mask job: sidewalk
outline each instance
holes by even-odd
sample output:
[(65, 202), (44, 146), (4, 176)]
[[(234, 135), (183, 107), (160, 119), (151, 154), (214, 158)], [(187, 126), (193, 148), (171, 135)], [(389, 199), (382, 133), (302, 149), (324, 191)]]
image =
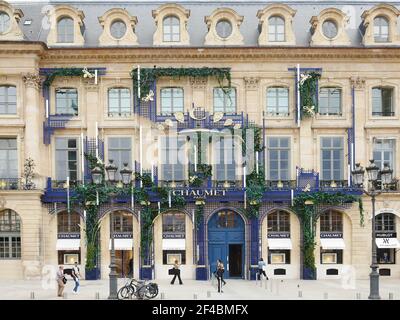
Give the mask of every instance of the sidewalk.
[[(282, 280), (274, 279), (267, 281), (259, 281), (235, 280), (227, 279), (227, 285), (223, 287), (223, 293), (217, 293), (216, 282), (206, 281), (185, 280), (183, 285), (171, 285), (168, 280), (155, 281), (159, 284), (159, 294), (155, 299), (180, 300), (217, 300), (221, 299), (228, 300), (291, 300), (295, 299), (312, 300), (344, 300), (367, 299), (369, 292), (369, 280), (357, 280), (355, 289), (345, 289), (339, 280), (318, 280), (314, 281), (294, 280)], [(14, 281), (10, 280), (1, 280), (0, 285), (0, 300), (25, 300), (30, 299), (33, 292), (34, 299), (47, 300), (93, 300), (97, 298), (102, 299), (107, 299), (109, 291), (109, 280), (88, 281), (82, 280), (79, 295), (72, 294), (73, 281), (69, 279), (65, 290), (66, 298), (57, 298), (55, 282), (43, 282), (39, 280)], [(380, 278), (380, 295), (383, 300), (388, 300), (390, 293), (395, 300), (400, 300), (400, 280), (384, 279)], [(125, 284), (126, 279), (119, 279), (118, 288)]]

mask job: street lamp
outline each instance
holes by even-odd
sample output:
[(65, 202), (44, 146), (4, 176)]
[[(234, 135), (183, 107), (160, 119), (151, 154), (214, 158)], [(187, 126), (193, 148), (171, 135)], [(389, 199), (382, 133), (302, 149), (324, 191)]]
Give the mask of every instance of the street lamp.
[(393, 178), (392, 176), (393, 172), (390, 168), (388, 163), (385, 163), (383, 169), (379, 170), (378, 166), (374, 163), (374, 160), (370, 160), (370, 165), (366, 169), (368, 177), (369, 183), (370, 181), (368, 190), (364, 190), (363, 186), (364, 176), (364, 169), (357, 163), (354, 171), (352, 171), (352, 175), (354, 184), (362, 188), (363, 193), (371, 197), (372, 207), (372, 258), (370, 278), (370, 290), (369, 299), (380, 299), (379, 290), (379, 274), (377, 271), (378, 267), (377, 262), (377, 250), (376, 245), (375, 222), (375, 202), (376, 196), (380, 195), (382, 191), (376, 189), (376, 182), (377, 184), (379, 173), (381, 178), (382, 187), (384, 187), (391, 183)]
[[(111, 233), (112, 231), (111, 240), (111, 251), (110, 272), (109, 276), (110, 284), (109, 282), (110, 291), (108, 299), (112, 299), (114, 300), (118, 298), (117, 294), (118, 288), (118, 284), (116, 268), (117, 268), (115, 256), (114, 223), (114, 217), (113, 210), (111, 210)], [(126, 185), (131, 183), (132, 175), (132, 170), (129, 169), (127, 163), (124, 163), (124, 168), (120, 172), (122, 179), (123, 184)], [(117, 181), (115, 180), (117, 168), (113, 163), (113, 160), (109, 160), (110, 164), (106, 166), (107, 176), (108, 174), (109, 181), (113, 182)], [(112, 206), (113, 204), (113, 199), (115, 195), (114, 193), (110, 193)]]
[(103, 177), (103, 171), (97, 166), (91, 170), (92, 178), (94, 184), (99, 185), (102, 183)]

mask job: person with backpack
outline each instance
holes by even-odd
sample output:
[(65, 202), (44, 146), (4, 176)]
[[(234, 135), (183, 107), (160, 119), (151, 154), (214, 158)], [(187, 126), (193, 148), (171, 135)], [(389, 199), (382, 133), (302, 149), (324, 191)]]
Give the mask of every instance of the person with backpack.
[(80, 285), (79, 281), (80, 277), (80, 272), (77, 261), (76, 261), (72, 270), (72, 276), (75, 283), (75, 287), (73, 288), (73, 292), (74, 294), (78, 294), (79, 287)]
[(218, 281), (218, 291), (219, 293), (223, 293), (222, 288), (222, 284), (225, 285), (227, 284), (223, 278), (224, 270), (224, 265), (221, 259), (218, 259), (217, 262), (217, 269), (215, 273)]

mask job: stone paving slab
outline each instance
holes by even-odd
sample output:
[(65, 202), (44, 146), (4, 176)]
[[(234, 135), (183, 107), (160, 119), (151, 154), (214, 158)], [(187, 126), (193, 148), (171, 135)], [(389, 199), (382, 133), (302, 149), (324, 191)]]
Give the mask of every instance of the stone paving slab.
[[(196, 299), (203, 300), (295, 300), (299, 299), (306, 300), (344, 300), (367, 299), (369, 292), (369, 280), (360, 280), (355, 283), (355, 287), (351, 288), (344, 287), (340, 280), (285, 280), (273, 279), (266, 281), (252, 281), (227, 279), (227, 285), (223, 287), (223, 293), (217, 293), (216, 281), (204, 281), (186, 280), (183, 285), (171, 285), (168, 280), (155, 281), (159, 284), (159, 294), (155, 299), (160, 301), (162, 297), (167, 300), (192, 300)], [(0, 285), (0, 300), (27, 300), (32, 298), (42, 300), (93, 300), (97, 298), (102, 299), (107, 299), (109, 290), (109, 280), (88, 281), (82, 280), (79, 294), (75, 295), (71, 292), (74, 285), (73, 280), (68, 280), (65, 291), (66, 297), (62, 298), (56, 296), (56, 281), (28, 280), (1, 280)], [(380, 279), (380, 294), (382, 299), (389, 299), (390, 295), (396, 300), (400, 300), (400, 280), (386, 279)], [(118, 287), (124, 285), (129, 279), (119, 279)]]

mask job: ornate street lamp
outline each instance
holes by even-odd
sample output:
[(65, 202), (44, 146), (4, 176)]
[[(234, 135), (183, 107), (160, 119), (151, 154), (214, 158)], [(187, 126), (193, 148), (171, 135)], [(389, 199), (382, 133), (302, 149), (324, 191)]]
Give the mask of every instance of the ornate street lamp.
[[(377, 255), (375, 227), (375, 205), (376, 197), (383, 191), (379, 190), (376, 190), (376, 183), (380, 174), (382, 184), (382, 188), (384, 188), (391, 183), (393, 178), (392, 176), (393, 172), (390, 168), (388, 163), (385, 163), (383, 169), (379, 171), (379, 167), (374, 163), (374, 160), (370, 160), (370, 165), (366, 169), (368, 176), (368, 180), (370, 181), (369, 190), (362, 189), (363, 193), (371, 197), (372, 207), (372, 258), (370, 278), (370, 290), (369, 299), (380, 299), (379, 290), (379, 274), (377, 271), (378, 267), (377, 260)], [(364, 175), (364, 169), (357, 163), (354, 171), (352, 171), (352, 175), (354, 184), (360, 187), (364, 186), (363, 185)]]
[(118, 167), (113, 164), (113, 160), (111, 159), (109, 159), (109, 163), (106, 167), (105, 169), (107, 173), (108, 177), (108, 179), (110, 182), (114, 182), (116, 179), (116, 174)]
[(91, 173), (92, 175), (92, 179), (94, 184), (99, 185), (102, 183), (103, 177), (103, 173), (101, 169), (97, 166), (96, 167), (92, 169)]
[(120, 170), (120, 172), (122, 179), (123, 184), (126, 185), (130, 184), (130, 183), (132, 179), (132, 169), (131, 171), (128, 167), (128, 163), (124, 163), (124, 168)]

